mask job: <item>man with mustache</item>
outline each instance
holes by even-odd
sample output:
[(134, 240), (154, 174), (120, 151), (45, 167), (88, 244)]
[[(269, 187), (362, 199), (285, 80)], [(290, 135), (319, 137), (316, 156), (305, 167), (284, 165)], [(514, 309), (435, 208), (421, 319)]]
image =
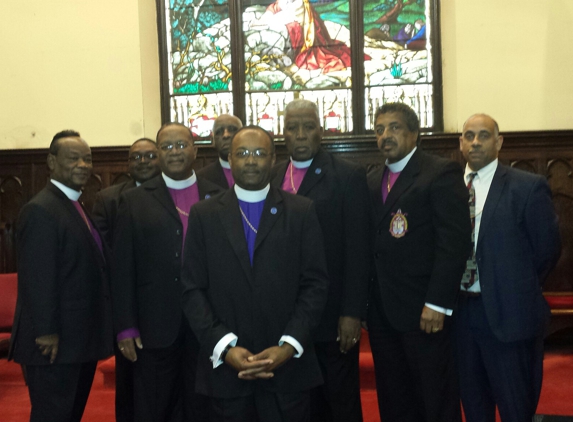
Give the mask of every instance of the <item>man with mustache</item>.
[(312, 390), (311, 421), (361, 422), (362, 418), (359, 377), (359, 342), (361, 331), (361, 322), (366, 316), (366, 304), (370, 263), (368, 202), (369, 198), (365, 169), (354, 163), (335, 157), (321, 147), (323, 132), (316, 104), (308, 100), (298, 99), (286, 105), (284, 130), (285, 142), (291, 160), (277, 164), (273, 169), (272, 184), (288, 192), (313, 199), (324, 237), (329, 277), (329, 292), (327, 304), (319, 325), (314, 334), (315, 347), (325, 381), (323, 385)]
[(211, 397), (211, 422), (243, 422), (308, 421), (310, 404), (309, 390), (322, 382), (321, 370), (314, 352), (311, 331), (317, 325), (327, 297), (327, 280), (322, 237), (312, 202), (306, 198), (291, 195), (270, 185), (270, 172), (275, 160), (275, 148), (270, 134), (256, 125), (240, 129), (234, 136), (229, 159), (235, 182), (233, 188), (218, 196), (198, 204), (192, 208), (185, 248), (183, 305), (187, 317), (201, 344), (197, 378), (198, 391)]
[(242, 123), (238, 117), (226, 114), (222, 114), (215, 120), (212, 131), (212, 141), (218, 152), (219, 156), (217, 161), (197, 171), (197, 175), (202, 178), (206, 179), (220, 186), (224, 189), (228, 189), (234, 185), (234, 181), (228, 160), (230, 149), (232, 136), (242, 127)]
[(194, 394), (195, 371), (198, 343), (184, 318), (181, 306), (181, 269), (183, 248), (191, 206), (202, 199), (207, 198), (221, 190), (217, 185), (197, 177), (192, 168), (196, 153), (191, 130), (180, 123), (168, 123), (157, 132), (157, 144), (161, 174), (138, 187), (123, 193), (120, 199), (114, 234), (112, 281), (114, 320), (118, 346), (123, 355), (134, 364), (135, 420), (141, 422), (203, 421), (207, 420), (205, 399)]
[(23, 207), (18, 220), (18, 295), (10, 357), (24, 366), (32, 406), (30, 422), (50, 421), (80, 422), (91, 387), (98, 360), (109, 357), (113, 352), (111, 310), (108, 270), (109, 257), (101, 235), (78, 199), (92, 172), (92, 157), (90, 147), (77, 131), (66, 130), (55, 135), (50, 145), (47, 161), (51, 176), (47, 186)]
[(418, 117), (410, 107), (401, 103), (388, 103), (377, 109), (375, 123), (377, 144), (386, 163), (368, 174), (368, 179), (373, 207), (373, 238), (375, 273), (369, 299), (368, 318), (369, 337), (374, 361), (380, 415), (383, 422), (455, 422), (461, 420), (458, 383), (453, 356), (451, 315), (456, 303), (460, 280), (470, 248), (471, 227), (468, 206), (468, 192), (463, 183), (461, 167), (457, 163), (422, 152), (418, 147), (420, 130)]
[(499, 164), (498, 157), (503, 141), (497, 122), (487, 114), (475, 114), (465, 122), (460, 140), (460, 149), (467, 163), (463, 180), (470, 191), (470, 212), (474, 221), (473, 246), (461, 284), (458, 312), (455, 330), (462, 402), (467, 422), (495, 422), (496, 404), (503, 422), (533, 420), (542, 384), (544, 331), (550, 312), (541, 290), (546, 277), (558, 260), (560, 252), (560, 238), (557, 218), (552, 201), (552, 194), (546, 178)]
[[(115, 221), (117, 213), (119, 198), (123, 192), (136, 187), (158, 175), (160, 171), (157, 147), (153, 140), (146, 138), (142, 138), (135, 141), (130, 148), (128, 160), (129, 173), (133, 179), (126, 182), (106, 188), (97, 194), (92, 214), (94, 220), (108, 245), (112, 245)], [(115, 402), (116, 422), (134, 422), (133, 377), (133, 366), (121, 353), (115, 346)]]

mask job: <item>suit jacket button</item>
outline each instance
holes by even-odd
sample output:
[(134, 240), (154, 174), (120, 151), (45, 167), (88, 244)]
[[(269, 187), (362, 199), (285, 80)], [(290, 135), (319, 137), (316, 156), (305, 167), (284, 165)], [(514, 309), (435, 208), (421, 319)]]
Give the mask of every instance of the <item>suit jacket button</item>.
[(179, 280), (179, 278), (177, 277), (175, 277), (175, 282), (178, 282)]
[(181, 230), (179, 229), (177, 229), (176, 233), (177, 235), (181, 235)]
[(177, 258), (178, 258), (180, 254), (177, 252), (175, 254), (176, 259)]

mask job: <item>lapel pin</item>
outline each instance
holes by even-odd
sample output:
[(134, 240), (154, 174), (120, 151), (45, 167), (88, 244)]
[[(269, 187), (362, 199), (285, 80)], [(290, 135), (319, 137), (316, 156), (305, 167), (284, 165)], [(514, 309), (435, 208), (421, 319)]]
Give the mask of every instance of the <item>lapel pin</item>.
[(212, 196), (210, 194), (206, 194), (205, 197), (205, 199), (208, 199)]
[(315, 170), (315, 174), (321, 174), (321, 170), (322, 172), (321, 168), (316, 168)]
[(277, 209), (276, 207), (272, 207), (270, 211), (273, 215), (277, 213)]

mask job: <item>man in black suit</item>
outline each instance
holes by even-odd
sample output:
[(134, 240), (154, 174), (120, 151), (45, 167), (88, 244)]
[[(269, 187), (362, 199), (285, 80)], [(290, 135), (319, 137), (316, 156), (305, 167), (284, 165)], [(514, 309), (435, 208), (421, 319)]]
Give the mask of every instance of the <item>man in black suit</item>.
[(359, 377), (359, 347), (357, 346), (361, 331), (361, 320), (365, 318), (370, 263), (369, 232), (369, 196), (365, 169), (358, 165), (336, 157), (320, 148), (323, 133), (316, 104), (303, 99), (290, 102), (285, 109), (284, 138), (291, 159), (273, 167), (272, 184), (288, 192), (307, 197), (313, 200), (324, 237), (329, 279), (329, 292), (327, 304), (318, 328), (313, 334), (317, 354), (325, 383), (313, 390), (311, 406), (312, 421), (362, 422)]
[(461, 396), (467, 422), (494, 422), (496, 403), (502, 420), (506, 422), (530, 421), (535, 413), (542, 384), (544, 329), (549, 316), (549, 308), (542, 294), (542, 284), (560, 256), (560, 241), (557, 217), (553, 206), (550, 188), (545, 178), (498, 164), (498, 154), (503, 142), (497, 123), (489, 115), (475, 114), (465, 122), (460, 140), (460, 149), (467, 162), (464, 179), (470, 190), (470, 209), (474, 218), (475, 243), (461, 285), (458, 315), (456, 319), (457, 360), (459, 364)]
[(157, 142), (161, 174), (138, 187), (123, 193), (120, 199), (114, 235), (112, 282), (115, 327), (119, 349), (126, 358), (134, 362), (135, 419), (139, 422), (151, 421), (156, 422), (188, 420), (199, 421), (206, 420), (204, 399), (196, 396), (193, 389), (198, 343), (185, 320), (181, 306), (182, 285), (180, 280), (183, 248), (190, 207), (197, 202), (221, 190), (218, 186), (196, 177), (192, 167), (196, 154), (192, 134), (188, 128), (178, 123), (168, 123), (158, 131)]
[(211, 422), (242, 422), (309, 421), (310, 390), (323, 381), (313, 347), (311, 332), (318, 324), (327, 296), (327, 279), (322, 237), (312, 202), (305, 198), (294, 196), (269, 185), (271, 168), (275, 160), (274, 144), (270, 135), (260, 127), (250, 126), (240, 130), (235, 134), (229, 159), (236, 184), (232, 190), (192, 207), (184, 259), (184, 311), (201, 344), (197, 381), (198, 392), (211, 396)]
[(198, 176), (208, 180), (220, 186), (224, 189), (228, 189), (233, 186), (234, 182), (228, 159), (231, 145), (231, 140), (235, 133), (242, 127), (242, 123), (238, 117), (226, 114), (222, 114), (215, 120), (212, 131), (212, 140), (219, 154), (218, 161), (208, 165), (197, 171)]
[(373, 206), (375, 276), (370, 295), (368, 322), (369, 336), (374, 360), (380, 415), (384, 422), (400, 421), (453, 422), (461, 420), (458, 382), (453, 357), (450, 316), (455, 306), (459, 284), (470, 247), (471, 227), (467, 202), (469, 193), (461, 180), (462, 172), (459, 164), (422, 152), (417, 146), (419, 138), (419, 119), (411, 108), (401, 103), (387, 103), (377, 110), (375, 124), (376, 143), (387, 163), (369, 174), (368, 179)]
[[(160, 171), (157, 147), (153, 140), (146, 138), (142, 138), (135, 141), (130, 148), (128, 157), (129, 173), (133, 179), (126, 182), (106, 188), (97, 194), (92, 214), (93, 219), (108, 245), (112, 246), (114, 227), (120, 195), (125, 191), (136, 187), (158, 175)], [(115, 402), (116, 422), (134, 422), (133, 364), (125, 358), (116, 346), (114, 350), (115, 354)]]
[(126, 182), (111, 186), (98, 192), (92, 213), (93, 218), (103, 235), (108, 245), (112, 245), (114, 226), (118, 208), (119, 198), (123, 192), (133, 188), (157, 176), (160, 172), (157, 147), (155, 141), (148, 138), (142, 138), (135, 141), (129, 149), (128, 164), (129, 173), (132, 179)]
[(47, 162), (50, 172), (50, 183), (23, 208), (19, 218), (17, 237), (18, 249), (18, 299), (10, 355), (15, 361), (24, 365), (32, 407), (30, 421), (80, 422), (91, 387), (98, 359), (109, 357), (113, 352), (110, 296), (104, 244), (93, 222), (78, 201), (82, 188), (90, 178), (92, 167), (91, 149), (76, 131), (64, 131), (55, 135), (50, 146)]

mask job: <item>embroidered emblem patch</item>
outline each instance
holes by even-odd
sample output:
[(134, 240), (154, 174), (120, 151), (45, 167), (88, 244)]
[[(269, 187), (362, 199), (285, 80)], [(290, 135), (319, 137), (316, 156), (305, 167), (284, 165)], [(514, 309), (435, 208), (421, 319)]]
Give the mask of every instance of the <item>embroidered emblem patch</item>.
[(389, 231), (393, 237), (397, 238), (401, 238), (407, 233), (408, 229), (408, 222), (406, 218), (407, 214), (403, 213), (399, 208), (396, 213), (392, 213), (393, 217), (390, 223), (390, 227)]

